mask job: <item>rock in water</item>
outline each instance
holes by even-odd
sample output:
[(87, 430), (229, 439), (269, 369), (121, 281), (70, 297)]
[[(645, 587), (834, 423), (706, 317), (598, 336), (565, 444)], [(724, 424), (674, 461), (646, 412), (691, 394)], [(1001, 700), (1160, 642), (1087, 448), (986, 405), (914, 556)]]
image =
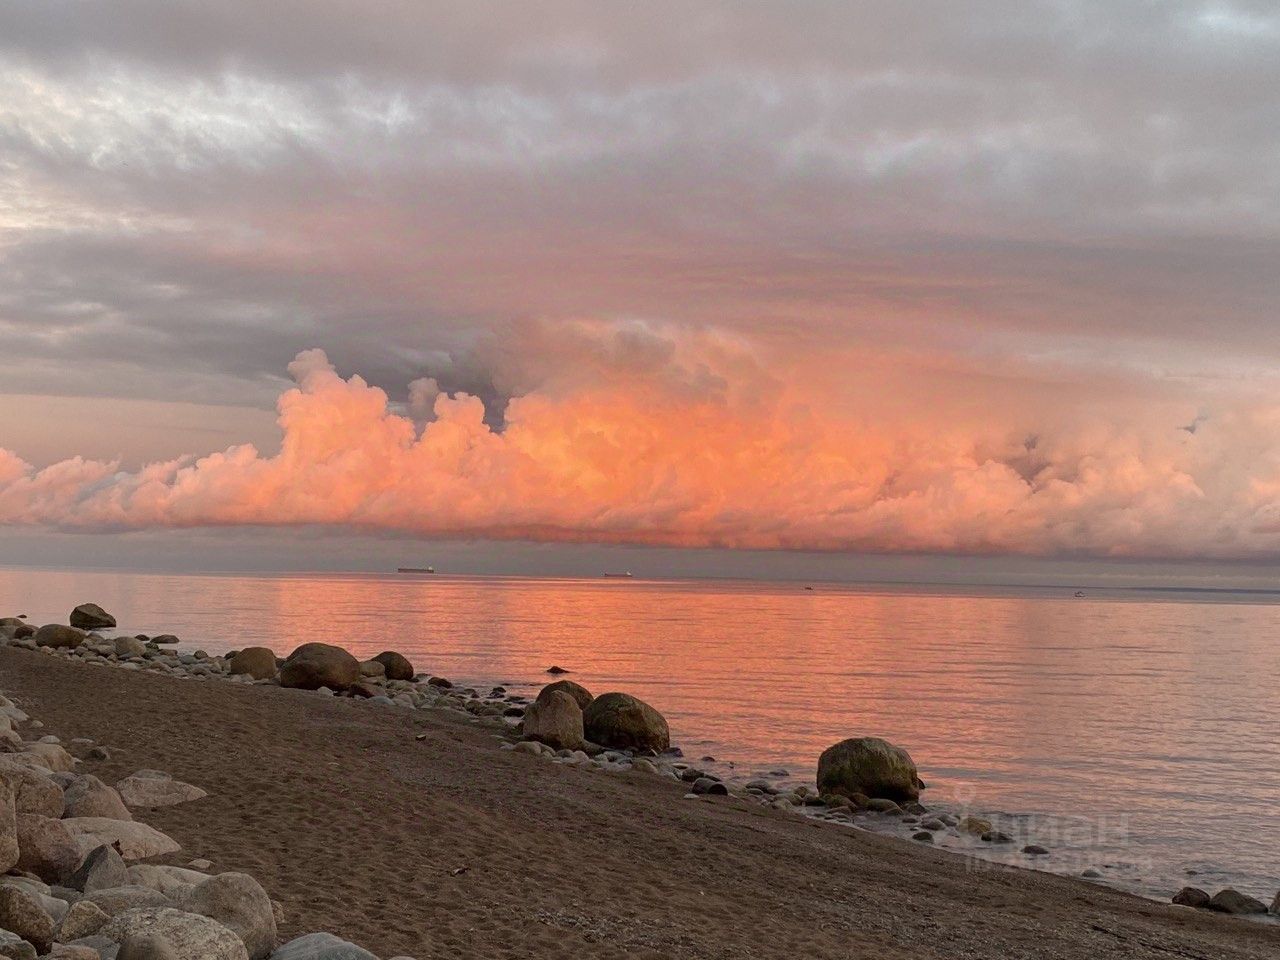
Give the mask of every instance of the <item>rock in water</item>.
[(70, 626), (86, 630), (92, 630), (117, 627), (117, 620), (97, 604), (87, 603), (78, 606), (72, 611), (69, 620)]
[(279, 947), (271, 956), (271, 960), (378, 960), (375, 955), (353, 944), (328, 933), (313, 933), (298, 938)]
[(271, 902), (266, 892), (256, 880), (243, 873), (228, 872), (208, 879), (192, 888), (179, 904), (182, 909), (214, 919), (234, 932), (242, 941), (251, 960), (262, 960), (274, 950), (277, 942), (277, 929)]
[(257, 680), (270, 679), (276, 675), (277, 667), (276, 658), (274, 652), (268, 648), (260, 646), (253, 646), (239, 651), (230, 659), (229, 666), (230, 673), (234, 675), (247, 675)]
[(332, 690), (346, 690), (361, 680), (359, 662), (351, 654), (341, 648), (323, 643), (311, 642), (302, 645), (292, 652), (280, 669), (279, 676), (281, 687), (314, 690), (326, 687)]
[(208, 794), (199, 787), (174, 779), (159, 771), (141, 770), (117, 782), (116, 789), (125, 804), (130, 807), (152, 808), (170, 806), (203, 798)]
[(1209, 909), (1224, 913), (1242, 915), (1267, 913), (1266, 905), (1254, 898), (1242, 894), (1232, 888), (1226, 888), (1213, 896), (1208, 903)]
[(819, 793), (830, 793), (851, 797), (855, 794), (888, 799), (900, 803), (917, 800), (922, 786), (914, 763), (908, 752), (877, 737), (858, 737), (844, 740), (828, 748), (819, 757), (817, 782)]
[[(145, 937), (163, 938), (172, 949), (172, 960), (248, 960), (247, 952), (239, 937), (225, 926), (207, 917), (170, 908), (151, 907), (128, 910), (111, 919), (100, 931), (102, 935), (121, 944)], [(152, 956), (147, 960), (169, 960), (161, 954)], [(136, 954), (141, 958), (147, 954)]]
[(87, 635), (85, 631), (75, 627), (58, 624), (47, 624), (36, 630), (34, 637), (35, 643), (39, 646), (61, 649), (73, 649), (79, 647), (84, 641)]
[(521, 731), (526, 738), (536, 740), (558, 749), (580, 750), (584, 745), (584, 723), (583, 712), (574, 698), (566, 692), (553, 692), (545, 699), (541, 696), (525, 709)]
[(668, 723), (657, 710), (635, 697), (623, 693), (611, 692), (594, 698), (584, 712), (584, 731), (587, 739), (602, 746), (622, 749), (653, 750), (659, 754), (671, 747)]
[(383, 665), (386, 679), (408, 681), (413, 679), (415, 672), (412, 664), (405, 656), (393, 651), (385, 651), (371, 659)]
[(544, 686), (537, 696), (539, 700), (557, 691), (567, 693), (576, 701), (580, 709), (585, 711), (594, 698), (592, 694), (583, 686), (571, 680), (558, 680)]
[(1206, 891), (1193, 887), (1184, 887), (1172, 897), (1172, 903), (1200, 909), (1205, 909), (1209, 907), (1210, 897)]

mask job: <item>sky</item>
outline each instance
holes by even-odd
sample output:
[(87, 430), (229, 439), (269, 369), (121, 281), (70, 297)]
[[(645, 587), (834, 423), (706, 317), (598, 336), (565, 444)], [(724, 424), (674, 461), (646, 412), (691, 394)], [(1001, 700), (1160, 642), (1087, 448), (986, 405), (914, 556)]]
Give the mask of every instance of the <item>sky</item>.
[(371, 566), (435, 555), (490, 571), (633, 562), (706, 572), (803, 568), (901, 572), (1095, 563), (1272, 564), (1280, 557), (1280, 401), (1276, 400), (1280, 269), (1280, 8), (1259, 2), (831, 3), (351, 3), (11, 0), (0, 12), (0, 562), (177, 564)]

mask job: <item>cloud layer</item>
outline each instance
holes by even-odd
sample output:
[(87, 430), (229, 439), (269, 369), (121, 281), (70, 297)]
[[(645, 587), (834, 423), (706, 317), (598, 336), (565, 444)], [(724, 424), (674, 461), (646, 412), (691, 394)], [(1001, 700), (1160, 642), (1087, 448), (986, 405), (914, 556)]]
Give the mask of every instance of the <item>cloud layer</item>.
[[(722, 335), (585, 323), (530, 331), (524, 347), (540, 357), (518, 373), (538, 383), (510, 399), (500, 430), (488, 425), (481, 400), (421, 382), (399, 403), (357, 376), (344, 380), (320, 350), (304, 351), (289, 367), (297, 385), (279, 398), (280, 453), (266, 458), (249, 445), (120, 473), (115, 464), (72, 459), (37, 470), (0, 450), (0, 523), (49, 525), (66, 530), (117, 530), (224, 525), (329, 525), (437, 536), (733, 547), (1123, 556), (1271, 557), (1280, 543), (1280, 407), (1242, 405), (1194, 422), (1184, 401), (1112, 396), (1112, 417), (1053, 416), (1051, 397), (1003, 412), (937, 411), (927, 417), (875, 397), (888, 382), (834, 391), (828, 379), (847, 357), (824, 369), (807, 357), (805, 370), (764, 367), (753, 344)], [(1059, 396), (1101, 388), (1091, 383), (1061, 386)], [(1246, 467), (1223, 454), (1253, 453)]]

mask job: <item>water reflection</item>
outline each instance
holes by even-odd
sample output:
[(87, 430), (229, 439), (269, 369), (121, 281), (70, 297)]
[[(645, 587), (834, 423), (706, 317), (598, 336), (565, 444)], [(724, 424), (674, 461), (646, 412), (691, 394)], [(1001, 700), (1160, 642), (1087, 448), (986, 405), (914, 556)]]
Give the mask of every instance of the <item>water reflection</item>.
[(1133, 860), (1150, 852), (1168, 877), (1187, 863), (1222, 864), (1274, 886), (1270, 816), (1280, 795), (1280, 749), (1273, 734), (1280, 723), (1280, 656), (1273, 641), (1280, 609), (1270, 604), (1221, 602), (1221, 597), (1096, 596), (1077, 601), (1068, 590), (982, 595), (903, 588), (895, 590), (724, 583), (377, 577), (180, 577), (16, 571), (0, 573), (0, 615), (27, 611), (35, 622), (64, 619), (75, 602), (103, 603), (133, 632), (173, 632), (212, 652), (261, 643), (283, 652), (308, 639), (341, 643), (363, 658), (389, 648), (407, 653), (419, 668), (467, 682), (539, 685), (553, 662), (595, 691), (623, 688), (659, 706), (688, 753), (734, 758), (742, 775), (779, 767), (810, 777), (819, 751), (845, 736), (876, 733), (909, 748), (937, 799), (968, 789), (982, 809), (1130, 818)]

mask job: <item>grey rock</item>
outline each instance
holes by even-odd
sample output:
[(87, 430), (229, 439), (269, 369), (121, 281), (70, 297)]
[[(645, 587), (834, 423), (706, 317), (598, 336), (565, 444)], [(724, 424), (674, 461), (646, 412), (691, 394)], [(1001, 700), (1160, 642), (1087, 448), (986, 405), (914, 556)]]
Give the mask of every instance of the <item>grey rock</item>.
[(662, 753), (670, 747), (670, 736), (668, 722), (655, 708), (637, 698), (623, 693), (609, 692), (594, 698), (583, 713), (585, 735), (590, 741), (608, 748), (646, 750)]
[(1202, 889), (1188, 886), (1181, 889), (1172, 897), (1172, 903), (1199, 909), (1208, 909), (1210, 902), (1210, 895)]
[(34, 897), (24, 891), (12, 886), (1, 886), (0, 891), (0, 929), (11, 931), (32, 944), (41, 953), (47, 952), (54, 936), (55, 922)]
[(255, 646), (238, 651), (229, 661), (229, 670), (232, 675), (247, 675), (256, 680), (271, 679), (277, 674), (277, 661), (274, 653), (269, 647)]
[(207, 792), (196, 786), (172, 779), (169, 775), (156, 771), (141, 770), (117, 782), (115, 787), (124, 803), (129, 807), (146, 808), (164, 807), (197, 800), (207, 796)]
[(113, 846), (102, 844), (92, 850), (68, 880), (68, 885), (85, 893), (108, 888), (124, 886), (130, 883), (128, 869), (123, 858)]
[(558, 680), (544, 686), (536, 697), (540, 699), (554, 692), (563, 692), (571, 696), (577, 703), (580, 709), (585, 711), (595, 697), (583, 686), (571, 680)]
[(18, 935), (0, 928), (0, 957), (9, 958), (9, 960), (36, 960), (37, 954), (35, 947)]
[(376, 956), (368, 951), (328, 933), (311, 933), (295, 939), (277, 948), (271, 956), (271, 960), (377, 960)]
[(1208, 908), (1215, 911), (1238, 915), (1263, 914), (1267, 912), (1267, 908), (1265, 904), (1258, 900), (1240, 893), (1232, 888), (1225, 888), (1213, 896), (1208, 903)]
[(248, 960), (243, 943), (231, 930), (210, 918), (170, 908), (161, 907), (128, 910), (111, 919), (101, 930), (101, 935), (122, 944), (132, 939), (147, 936), (163, 938), (173, 948), (172, 960)]
[(244, 873), (228, 872), (208, 879), (192, 888), (178, 903), (182, 909), (212, 918), (230, 929), (241, 939), (251, 960), (264, 960), (277, 945), (277, 930), (271, 901), (266, 892), (256, 880)]
[(81, 902), (87, 902), (95, 904), (103, 910), (110, 918), (128, 910), (149, 907), (165, 907), (174, 905), (168, 897), (158, 891), (146, 886), (136, 885), (124, 885), (116, 887), (104, 888), (87, 893)]
[(106, 912), (97, 904), (87, 901), (78, 901), (72, 905), (62, 920), (57, 933), (58, 940), (62, 942), (71, 942), (97, 933), (107, 922), (109, 918)]
[(37, 646), (58, 649), (76, 649), (84, 643), (87, 635), (84, 630), (59, 624), (46, 624), (37, 629), (33, 638)]
[(282, 687), (311, 690), (326, 688), (335, 691), (345, 690), (360, 681), (359, 663), (351, 654), (342, 648), (322, 643), (313, 642), (301, 645), (291, 653), (279, 670), (279, 679)]
[(585, 741), (583, 712), (572, 696), (563, 692), (554, 692), (544, 699), (540, 697), (525, 709), (521, 729), (526, 738), (536, 740), (557, 749), (581, 749)]
[(414, 667), (406, 657), (396, 651), (384, 651), (372, 659), (383, 666), (385, 676), (388, 680), (403, 681), (411, 681), (415, 675)]
[(17, 866), (48, 883), (58, 883), (70, 876), (80, 861), (81, 853), (73, 834), (66, 825), (66, 821), (49, 818), (34, 814), (18, 814), (16, 818), (18, 846), (20, 854)]
[(98, 817), (66, 818), (62, 822), (74, 837), (78, 852), (84, 854), (103, 844), (114, 845), (126, 861), (138, 860), (180, 851), (180, 845), (170, 837), (145, 824)]

